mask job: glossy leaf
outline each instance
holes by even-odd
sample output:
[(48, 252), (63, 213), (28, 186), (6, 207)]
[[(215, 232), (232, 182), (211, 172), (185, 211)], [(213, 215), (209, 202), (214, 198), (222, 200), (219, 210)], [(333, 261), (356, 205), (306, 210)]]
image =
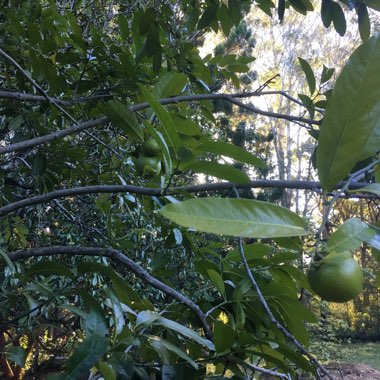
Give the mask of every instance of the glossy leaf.
[(329, 100), (325, 115), (322, 123), (317, 151), (317, 168), (323, 190), (328, 192), (341, 180), (348, 175), (356, 163), (372, 155), (380, 148), (380, 77), (378, 73), (380, 69), (380, 35), (375, 35), (361, 46), (353, 53), (338, 79), (332, 95)]
[(219, 141), (211, 141), (202, 144), (196, 147), (196, 151), (206, 152), (213, 153), (232, 158), (235, 160), (249, 164), (262, 169), (267, 167), (264, 161), (254, 155), (246, 150), (242, 148), (235, 145)]
[(201, 198), (199, 199), (192, 199), (177, 203), (168, 205), (161, 209), (160, 213), (174, 222), (185, 227), (197, 229), (199, 231), (225, 235), (259, 238), (267, 238), (293, 236), (299, 236), (308, 234), (307, 227), (305, 221), (296, 214), (289, 210), (280, 206), (264, 202), (242, 199)]

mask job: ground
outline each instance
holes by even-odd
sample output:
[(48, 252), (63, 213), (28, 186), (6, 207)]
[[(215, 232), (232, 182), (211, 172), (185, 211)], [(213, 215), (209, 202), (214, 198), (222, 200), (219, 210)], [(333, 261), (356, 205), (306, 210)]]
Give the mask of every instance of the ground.
[(333, 375), (335, 379), (354, 380), (358, 379), (367, 380), (380, 380), (380, 371), (377, 370), (367, 365), (363, 364), (355, 364), (335, 363), (331, 363), (328, 367), (330, 371), (331, 375)]

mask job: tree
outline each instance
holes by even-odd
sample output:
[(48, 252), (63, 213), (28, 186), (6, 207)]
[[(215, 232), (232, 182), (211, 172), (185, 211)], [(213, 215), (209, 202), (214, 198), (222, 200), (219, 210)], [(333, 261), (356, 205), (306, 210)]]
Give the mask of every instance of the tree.
[[(58, 372), (50, 378), (79, 379), (90, 375), (111, 379), (160, 377), (167, 378), (248, 377), (257, 372), (286, 379), (300, 371), (331, 375), (308, 350), (308, 333), (303, 323), (316, 321), (316, 317), (298, 298), (301, 287), (312, 293), (303, 270), (296, 266), (301, 252), (307, 251), (311, 266), (327, 265), (328, 260), (359, 248), (363, 242), (379, 250), (379, 225), (353, 217), (329, 232), (330, 212), (339, 198), (353, 197), (378, 201), (379, 193), (379, 53), (380, 35), (370, 36), (368, 7), (379, 11), (377, 1), (322, 1), (322, 21), (343, 36), (346, 26), (345, 11), (356, 8), (361, 39), (366, 40), (351, 56), (332, 91), (301, 99), (308, 116), (264, 110), (243, 101), (248, 98), (265, 96), (270, 90), (270, 80), (249, 92), (217, 92), (222, 83), (231, 82), (238, 89), (254, 58), (225, 51), (201, 57), (198, 50), (212, 30), (235, 36), (246, 30), (241, 21), (251, 4), (245, 1), (173, 1), (152, 2), (148, 0), (133, 3), (109, 1), (86, 2), (8, 1), (0, 12), (2, 38), (0, 44), (0, 102), (1, 117), (0, 176), (2, 182), (0, 202), (1, 308), (0, 360), (4, 379), (39, 378), (45, 373)], [(320, 182), (288, 179), (259, 179), (258, 171), (267, 169), (266, 161), (232, 142), (219, 141), (214, 102), (219, 99), (252, 113), (303, 125), (317, 142), (316, 153), (309, 159), (317, 169)], [(318, 193), (325, 203), (323, 218), (316, 227), (310, 215), (299, 216), (288, 208), (255, 199), (242, 199), (239, 190), (255, 188), (302, 189)], [(314, 8), (308, 0), (280, 0), (277, 7), (269, 0), (259, 0), (252, 6), (285, 22), (292, 9), (304, 15)], [(317, 79), (309, 62), (300, 62), (312, 95)], [(324, 66), (319, 83), (330, 79), (333, 71)], [(299, 105), (283, 88), (276, 93)], [(248, 173), (234, 161), (250, 166)]]

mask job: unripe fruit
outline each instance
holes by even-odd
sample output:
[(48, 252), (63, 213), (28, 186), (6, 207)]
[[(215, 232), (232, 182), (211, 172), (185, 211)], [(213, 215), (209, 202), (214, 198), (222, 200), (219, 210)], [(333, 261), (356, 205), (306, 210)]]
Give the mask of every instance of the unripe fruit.
[(136, 164), (136, 170), (138, 174), (143, 176), (148, 179), (150, 179), (154, 178), (160, 173), (161, 169), (161, 161), (156, 157), (140, 156), (136, 161), (135, 166)]
[(327, 256), (318, 263), (316, 267), (312, 267), (309, 271), (307, 276), (309, 284), (315, 293), (321, 297), (321, 299), (331, 302), (347, 302), (357, 297), (362, 290), (363, 286), (363, 275), (362, 270), (358, 263), (354, 260), (349, 252), (345, 252), (340, 254), (335, 253)]
[(145, 156), (151, 156), (149, 157), (157, 156), (161, 151), (160, 147), (158, 143), (155, 139), (151, 138), (150, 138), (142, 144), (142, 151)]

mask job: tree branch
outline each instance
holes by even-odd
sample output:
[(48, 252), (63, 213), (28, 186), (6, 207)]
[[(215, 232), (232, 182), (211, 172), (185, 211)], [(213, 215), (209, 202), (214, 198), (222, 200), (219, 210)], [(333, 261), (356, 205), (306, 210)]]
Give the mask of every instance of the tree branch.
[(93, 247), (58, 246), (52, 247), (47, 247), (33, 248), (25, 250), (11, 252), (7, 255), (11, 261), (18, 261), (33, 257), (39, 257), (55, 255), (88, 256), (104, 256), (124, 265), (141, 279), (155, 288), (160, 290), (174, 299), (188, 307), (198, 318), (202, 326), (205, 336), (212, 341), (212, 334), (205, 315), (197, 304), (176, 290), (165, 284), (150, 274), (142, 267), (136, 263), (126, 255), (120, 251), (111, 248)]
[[(0, 208), (0, 218), (10, 213), (29, 206), (46, 203), (52, 200), (73, 196), (103, 193), (132, 193), (141, 195), (152, 196), (173, 195), (180, 194), (185, 192), (190, 193), (199, 193), (228, 190), (236, 188), (240, 189), (245, 188), (285, 188), (309, 190), (319, 192), (321, 188), (319, 182), (311, 181), (297, 181), (275, 180), (258, 180), (243, 184), (236, 184), (229, 182), (220, 182), (207, 184), (172, 187), (168, 189), (154, 188), (150, 188), (132, 185), (98, 185), (72, 188), (62, 189), (24, 199), (7, 205)], [(359, 189), (369, 184), (355, 182), (350, 184), (349, 189)], [(335, 188), (340, 189), (346, 185), (346, 182), (341, 182)], [(347, 196), (357, 197), (359, 194), (348, 194)], [(376, 198), (375, 194), (372, 199)]]
[[(251, 93), (233, 94), (206, 94), (178, 96), (160, 99), (159, 102), (163, 105), (174, 104), (180, 102), (185, 102), (222, 99), (228, 101), (252, 112), (260, 115), (288, 120), (289, 121), (300, 122), (311, 125), (319, 125), (320, 121), (284, 114), (265, 111), (237, 100), (234, 98), (243, 98), (256, 96), (260, 93), (252, 92)], [(0, 148), (0, 154), (3, 154), (26, 149), (45, 144), (60, 138), (91, 128), (105, 124), (110, 121), (108, 117), (100, 117), (102, 118), (95, 119), (69, 127), (64, 130), (54, 132), (50, 134), (13, 144), (8, 145)], [(150, 107), (150, 104), (145, 102), (128, 107), (131, 112), (136, 112)], [(55, 100), (46, 95), (37, 98), (41, 100), (50, 101), (60, 108)]]
[(243, 244), (241, 238), (238, 239), (239, 246), (239, 250), (243, 265), (245, 269), (249, 279), (259, 298), (262, 305), (272, 324), (274, 324), (281, 333), (295, 345), (310, 361), (312, 363), (324, 374), (331, 380), (334, 380), (332, 376), (328, 372), (308, 350), (285, 328), (282, 324), (277, 321), (269, 307), (262, 292), (255, 279), (252, 273), (248, 263), (245, 256)]

